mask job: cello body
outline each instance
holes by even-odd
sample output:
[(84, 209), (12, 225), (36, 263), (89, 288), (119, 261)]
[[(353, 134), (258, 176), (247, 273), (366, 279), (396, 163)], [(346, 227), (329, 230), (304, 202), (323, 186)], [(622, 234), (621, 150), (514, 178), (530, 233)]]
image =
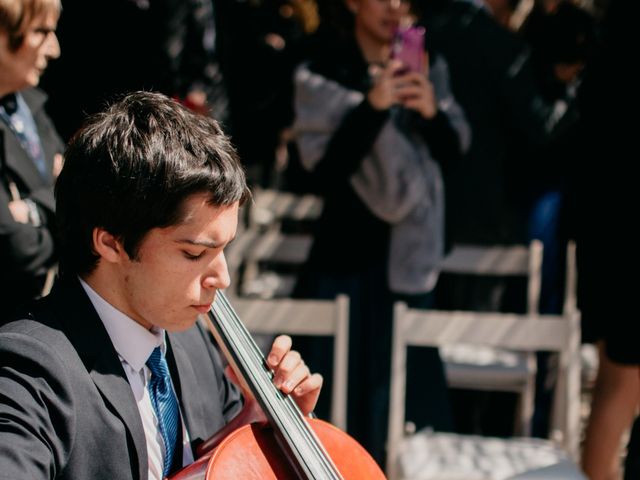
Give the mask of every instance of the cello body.
[(383, 480), (385, 476), (377, 464), (364, 448), (346, 433), (324, 421), (304, 417), (291, 397), (280, 392), (273, 383), (273, 372), (267, 368), (264, 356), (222, 292), (218, 292), (208, 316), (209, 328), (239, 381), (246, 402), (242, 411), (217, 433), (198, 447), (195, 452), (196, 461), (173, 475), (169, 480), (219, 480), (223, 479), (262, 480), (272, 479), (285, 480)]
[[(236, 429), (227, 436), (213, 451), (171, 477), (172, 480), (298, 480), (299, 476), (290, 466), (286, 457), (275, 440), (274, 433), (268, 424), (252, 423)], [(384, 480), (385, 476), (378, 466), (360, 444), (347, 434), (330, 424), (319, 419), (306, 419), (322, 443), (344, 480)]]

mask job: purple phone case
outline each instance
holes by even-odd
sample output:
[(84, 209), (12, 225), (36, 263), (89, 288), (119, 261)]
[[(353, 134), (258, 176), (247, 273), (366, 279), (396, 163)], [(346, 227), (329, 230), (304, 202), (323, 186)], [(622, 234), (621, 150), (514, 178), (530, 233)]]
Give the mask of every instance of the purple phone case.
[(392, 58), (401, 60), (408, 70), (413, 71), (420, 72), (424, 71), (424, 41), (425, 29), (420, 26), (411, 26), (407, 27), (400, 27), (397, 32), (394, 41), (391, 54)]

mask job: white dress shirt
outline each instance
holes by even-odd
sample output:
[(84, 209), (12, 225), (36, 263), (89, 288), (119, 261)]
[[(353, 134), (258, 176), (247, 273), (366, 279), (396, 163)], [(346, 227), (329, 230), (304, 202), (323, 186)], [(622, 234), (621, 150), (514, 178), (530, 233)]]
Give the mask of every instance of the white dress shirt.
[[(130, 385), (137, 404), (145, 434), (148, 459), (148, 480), (163, 480), (163, 472), (164, 442), (158, 424), (156, 414), (151, 402), (147, 386), (151, 372), (145, 363), (155, 348), (160, 346), (163, 354), (166, 352), (165, 330), (153, 327), (150, 331), (118, 310), (107, 302), (85, 282), (80, 278), (81, 284), (88, 296), (104, 325), (118, 355)], [(189, 442), (189, 437), (182, 419), (183, 458), (182, 466), (187, 465), (193, 462), (193, 455)]]

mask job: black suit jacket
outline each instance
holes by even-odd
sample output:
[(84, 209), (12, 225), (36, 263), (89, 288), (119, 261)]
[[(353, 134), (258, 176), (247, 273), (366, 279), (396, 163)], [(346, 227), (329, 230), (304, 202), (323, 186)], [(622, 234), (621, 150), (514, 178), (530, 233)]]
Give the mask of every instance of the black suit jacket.
[[(133, 394), (117, 354), (100, 319), (78, 281), (74, 279), (59, 282), (50, 296), (35, 303), (27, 318), (9, 323), (0, 328), (0, 479), (147, 479), (148, 462), (144, 432)], [(173, 379), (189, 435), (194, 447), (214, 433), (236, 414), (241, 405), (240, 394), (223, 374), (222, 363), (209, 335), (200, 324), (182, 333), (168, 335), (168, 342), (175, 361)]]
[[(45, 111), (44, 106), (47, 97), (40, 91), (35, 89), (28, 89), (21, 93), (33, 115), (41, 142), (47, 166), (48, 178), (43, 178), (34, 163), (22, 147), (18, 139), (5, 122), (0, 120), (0, 145), (5, 145), (0, 154), (0, 323), (10, 311), (20, 303), (34, 297), (42, 287), (41, 278), (55, 261), (54, 220), (55, 205), (53, 193), (53, 161), (55, 153), (62, 153), (64, 146)], [(43, 225), (39, 227), (15, 222), (7, 206), (11, 198), (7, 185), (8, 178), (14, 182), (20, 191), (21, 198), (28, 198), (34, 201), (38, 207)]]

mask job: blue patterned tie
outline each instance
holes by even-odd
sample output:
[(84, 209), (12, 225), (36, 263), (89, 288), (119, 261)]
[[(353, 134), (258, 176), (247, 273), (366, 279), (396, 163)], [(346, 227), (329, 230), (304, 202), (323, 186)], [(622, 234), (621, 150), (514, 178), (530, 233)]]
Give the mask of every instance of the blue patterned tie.
[(160, 347), (156, 347), (153, 351), (146, 363), (152, 374), (148, 386), (151, 402), (156, 413), (160, 430), (165, 446), (165, 450), (163, 471), (163, 475), (167, 476), (170, 470), (176, 448), (180, 418), (177, 400), (172, 388), (169, 369), (165, 358), (161, 351)]

